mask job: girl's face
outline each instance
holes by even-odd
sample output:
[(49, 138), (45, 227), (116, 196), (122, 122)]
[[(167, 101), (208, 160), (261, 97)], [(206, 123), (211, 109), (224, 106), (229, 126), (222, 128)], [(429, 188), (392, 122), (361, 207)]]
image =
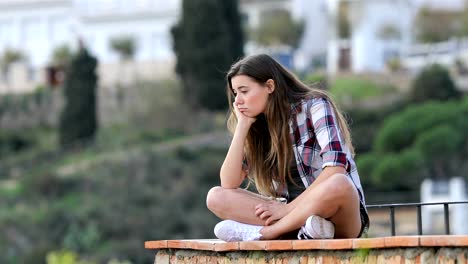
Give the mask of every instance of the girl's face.
[(244, 75), (239, 75), (232, 77), (231, 82), (233, 91), (235, 95), (235, 105), (240, 111), (240, 112), (249, 117), (255, 117), (260, 114), (264, 113), (267, 103), (269, 95), (274, 91), (274, 84), (273, 80), (269, 79), (265, 84), (261, 84), (252, 78), (248, 76)]

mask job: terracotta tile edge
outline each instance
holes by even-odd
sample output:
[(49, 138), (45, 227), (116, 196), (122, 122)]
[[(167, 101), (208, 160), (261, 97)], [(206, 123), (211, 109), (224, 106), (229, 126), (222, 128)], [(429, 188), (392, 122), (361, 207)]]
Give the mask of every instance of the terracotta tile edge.
[(270, 240), (272, 241), (267, 241), (265, 250), (266, 249), (268, 251), (284, 251), (293, 250), (293, 240)]
[(262, 240), (258, 241), (247, 241), (239, 242), (239, 250), (243, 251), (247, 250), (262, 250), (266, 251), (268, 241)]
[(420, 246), (423, 247), (432, 247), (436, 246), (445, 247), (468, 247), (468, 235), (430, 235), (426, 236), (421, 236), (420, 239)]
[(282, 240), (260, 241), (236, 242), (227, 242), (209, 239), (203, 240), (168, 240), (146, 241), (144, 243), (145, 249), (186, 249), (203, 250), (219, 252), (226, 251), (244, 251), (253, 250), (276, 251), (303, 250), (341, 250), (367, 248), (371, 249), (376, 248), (414, 247), (468, 247), (468, 235), (424, 235), (422, 236), (401, 236), (352, 239), (311, 240)]
[(210, 251), (214, 251), (216, 242), (211, 241), (186, 241), (185, 244), (185, 248), (188, 249), (201, 250)]
[(321, 241), (319, 240), (292, 240), (292, 246), (293, 250), (317, 250), (321, 249)]
[(218, 252), (235, 251), (239, 251), (240, 249), (239, 242), (222, 242), (220, 243), (216, 243), (214, 247), (214, 251)]
[(166, 249), (167, 247), (167, 240), (160, 240), (156, 241), (145, 241), (144, 246), (145, 244), (145, 249)]
[(385, 241), (383, 237), (379, 237), (377, 238), (367, 238), (353, 239), (353, 249), (361, 249), (366, 248), (370, 249), (379, 248), (385, 248)]
[(185, 249), (187, 246), (187, 244), (185, 240), (167, 240), (167, 248), (180, 249)]
[(389, 237), (384, 237), (385, 248), (402, 247), (419, 247), (420, 245), (420, 237), (418, 236), (393, 236)]
[(326, 250), (335, 250), (352, 249), (353, 247), (353, 243), (354, 239), (323, 239), (325, 240), (320, 240), (321, 242), (321, 249)]

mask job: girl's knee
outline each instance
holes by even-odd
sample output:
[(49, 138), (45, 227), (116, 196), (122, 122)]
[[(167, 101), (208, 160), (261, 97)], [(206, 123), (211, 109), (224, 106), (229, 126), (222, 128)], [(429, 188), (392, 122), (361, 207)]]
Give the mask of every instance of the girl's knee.
[(218, 211), (220, 208), (222, 204), (221, 202), (223, 199), (224, 188), (220, 187), (221, 186), (217, 186), (210, 189), (207, 194), (206, 202), (207, 208), (211, 211)]
[(336, 196), (343, 196), (347, 197), (357, 195), (357, 190), (354, 184), (350, 178), (350, 177), (344, 174), (337, 173), (332, 175), (328, 178), (326, 182), (327, 184), (324, 189), (325, 193), (329, 195)]

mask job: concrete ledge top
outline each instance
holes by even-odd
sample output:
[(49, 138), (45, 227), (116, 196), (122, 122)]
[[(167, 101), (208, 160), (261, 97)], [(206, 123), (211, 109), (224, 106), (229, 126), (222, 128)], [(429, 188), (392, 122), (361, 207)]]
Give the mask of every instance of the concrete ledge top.
[(217, 239), (181, 240), (169, 240), (145, 241), (145, 249), (184, 249), (201, 250), (221, 252), (226, 251), (250, 251), (254, 250), (273, 251), (308, 250), (340, 250), (365, 248), (376, 249), (380, 248), (411, 247), (468, 247), (468, 235), (442, 235), (440, 236), (405, 236), (383, 237), (371, 238), (349, 239), (308, 240), (279, 240), (259, 241), (237, 242), (225, 242)]

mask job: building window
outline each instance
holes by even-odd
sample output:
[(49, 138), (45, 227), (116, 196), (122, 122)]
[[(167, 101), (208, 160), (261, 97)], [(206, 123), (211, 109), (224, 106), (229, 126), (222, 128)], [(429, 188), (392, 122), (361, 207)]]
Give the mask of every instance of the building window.
[(34, 81), (36, 77), (36, 71), (35, 67), (34, 67), (31, 65), (27, 65), (27, 80), (30, 81)]
[(6, 46), (10, 45), (9, 44), (12, 40), (12, 23), (7, 21), (0, 21), (0, 46), (4, 45)]

